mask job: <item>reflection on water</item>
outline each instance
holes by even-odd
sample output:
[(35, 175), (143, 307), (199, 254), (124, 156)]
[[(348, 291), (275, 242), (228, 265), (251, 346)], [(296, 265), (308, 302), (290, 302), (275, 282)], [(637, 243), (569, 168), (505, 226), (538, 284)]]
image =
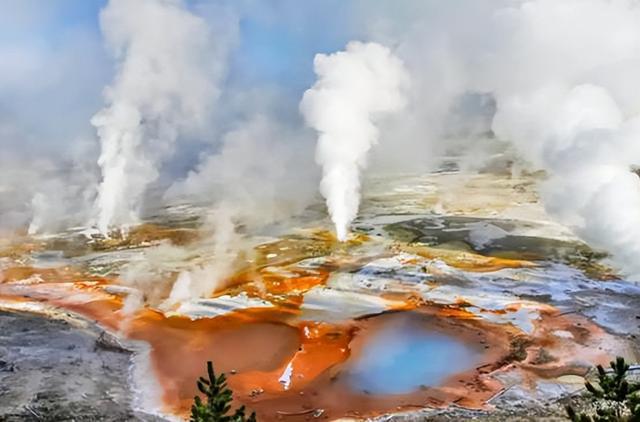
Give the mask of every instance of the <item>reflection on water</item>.
[(364, 346), (362, 355), (357, 357), (350, 370), (350, 384), (353, 389), (373, 394), (402, 394), (414, 391), (421, 387), (438, 386), (449, 376), (471, 368), (480, 356), (480, 353), (456, 338), (437, 332), (431, 331), (417, 320), (402, 319), (390, 322), (371, 338)]

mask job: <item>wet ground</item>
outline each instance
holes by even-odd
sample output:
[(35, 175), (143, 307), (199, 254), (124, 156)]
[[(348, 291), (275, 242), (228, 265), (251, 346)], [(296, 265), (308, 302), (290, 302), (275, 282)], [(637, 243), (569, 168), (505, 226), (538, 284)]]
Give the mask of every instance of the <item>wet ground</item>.
[[(5, 308), (69, 311), (113, 334), (120, 341), (138, 345), (127, 383), (119, 395), (136, 403), (135, 407), (180, 417), (186, 415), (207, 360), (213, 360), (216, 370), (226, 373), (237, 401), (256, 411), (260, 420), (302, 420), (379, 417), (396, 420), (458, 420), (472, 418), (495, 420), (553, 420), (564, 416), (563, 402), (580, 390), (591, 367), (618, 355), (638, 361), (640, 326), (640, 287), (619, 277), (607, 264), (606, 256), (575, 239), (566, 229), (551, 222), (536, 199), (534, 178), (452, 173), (372, 179), (367, 187), (361, 213), (346, 244), (335, 241), (320, 205), (288, 223), (253, 233), (241, 233), (244, 249), (235, 256), (233, 271), (217, 282), (217, 289), (209, 297), (168, 301), (172, 286), (187, 274), (212, 277), (216, 269), (205, 265), (215, 259), (208, 236), (199, 227), (197, 208), (172, 207), (122, 237), (106, 239), (88, 237), (79, 230), (41, 238), (14, 237), (5, 240), (1, 248), (0, 303)], [(8, 323), (4, 329), (9, 341), (22, 341), (18, 324)], [(134, 268), (148, 276), (133, 282), (126, 275)], [(13, 395), (19, 381), (9, 378), (2, 386)], [(98, 373), (87, 372), (87, 381), (101, 378)], [(122, 373), (112, 370), (112, 377), (122, 380)], [(77, 391), (62, 390), (62, 395), (73, 396)], [(122, 401), (124, 413), (132, 405)], [(53, 352), (43, 347), (43, 356)]]

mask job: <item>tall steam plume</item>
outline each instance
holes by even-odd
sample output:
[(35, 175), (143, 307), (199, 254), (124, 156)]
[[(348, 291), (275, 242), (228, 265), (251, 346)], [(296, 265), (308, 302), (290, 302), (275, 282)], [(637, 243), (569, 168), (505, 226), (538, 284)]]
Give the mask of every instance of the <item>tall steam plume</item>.
[[(640, 80), (636, 74), (640, 64), (640, 4), (635, 0), (484, 0), (446, 3), (435, 0), (415, 0), (392, 6), (363, 4), (362, 12), (376, 20), (384, 15), (384, 21), (371, 26), (371, 38), (398, 45), (396, 51), (412, 74), (412, 97), (409, 105), (392, 130), (394, 150), (407, 150), (403, 158), (420, 157), (420, 147), (425, 144), (433, 157), (442, 146), (453, 147), (438, 129), (454, 109), (457, 101), (470, 93), (490, 94), (495, 104), (488, 129), (500, 140), (511, 142), (516, 152), (535, 169), (543, 169), (548, 177), (541, 185), (541, 198), (547, 212), (592, 246), (610, 252), (612, 261), (627, 276), (640, 281), (640, 180), (634, 172), (640, 163)], [(470, 136), (468, 145), (476, 144), (477, 136)], [(470, 159), (477, 162), (483, 159), (474, 154)], [(487, 111), (477, 106), (476, 115)]]
[(357, 215), (360, 199), (360, 172), (366, 167), (367, 153), (378, 140), (379, 132), (373, 121), (378, 114), (399, 111), (405, 104), (403, 89), (408, 79), (403, 64), (387, 47), (374, 43), (350, 42), (344, 51), (329, 55), (317, 54), (314, 60), (314, 69), (318, 79), (312, 88), (306, 91), (300, 105), (300, 109), (308, 124), (319, 132), (316, 154), (316, 161), (322, 166), (323, 174), (319, 190), (325, 198), (332, 219), (335, 224), (338, 240), (345, 241), (350, 224)]
[(192, 133), (203, 124), (214, 99), (219, 95), (215, 83), (221, 72), (215, 60), (215, 49), (210, 40), (210, 32), (204, 20), (186, 10), (181, 0), (111, 0), (101, 14), (101, 27), (108, 45), (118, 63), (117, 72), (113, 83), (103, 91), (107, 106), (93, 117), (92, 124), (97, 128), (102, 150), (98, 162), (102, 171), (102, 179), (96, 203), (98, 229), (105, 234), (114, 226), (126, 226), (137, 221), (146, 187), (158, 177), (160, 164), (172, 151), (179, 135)]
[[(640, 5), (635, 2), (595, 0), (570, 0), (561, 2), (538, 0), (502, 12), (493, 24), (503, 35), (495, 38), (501, 40), (518, 40), (518, 45), (497, 43), (496, 48), (498, 60), (490, 66), (491, 78), (486, 78), (497, 101), (497, 110), (492, 127), (497, 136), (513, 141), (518, 150), (535, 165), (546, 170), (549, 177), (542, 186), (541, 196), (548, 212), (593, 246), (607, 250), (626, 276), (640, 280), (640, 242), (640, 179), (631, 171), (640, 161), (640, 99), (637, 95), (638, 82), (634, 72), (640, 62)], [(496, 68), (506, 62), (514, 77), (506, 78)], [(574, 10), (580, 10), (579, 23), (575, 19)], [(522, 60), (522, 51), (528, 52), (526, 60)]]

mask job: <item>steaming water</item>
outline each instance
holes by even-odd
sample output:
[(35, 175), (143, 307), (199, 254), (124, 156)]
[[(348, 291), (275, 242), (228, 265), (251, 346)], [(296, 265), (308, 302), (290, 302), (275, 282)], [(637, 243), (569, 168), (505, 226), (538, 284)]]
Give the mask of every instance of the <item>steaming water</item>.
[(351, 42), (347, 45), (346, 50), (331, 55), (317, 54), (314, 60), (314, 67), (318, 80), (311, 89), (306, 91), (299, 106), (309, 126), (315, 128), (319, 133), (315, 158), (324, 170), (319, 190), (326, 199), (328, 209), (336, 228), (337, 237), (341, 241), (345, 240), (351, 223), (357, 215), (360, 202), (360, 173), (366, 166), (366, 156), (371, 147), (377, 143), (378, 131), (372, 120), (373, 114), (397, 112), (405, 106), (404, 89), (408, 83), (408, 76), (402, 62), (387, 48), (376, 43)]
[(472, 367), (479, 357), (479, 352), (452, 336), (427, 330), (416, 322), (405, 321), (399, 325), (395, 323), (388, 324), (365, 345), (363, 353), (354, 363), (350, 373), (349, 383), (353, 389), (374, 394), (400, 394), (409, 393), (423, 387), (438, 386), (448, 377)]
[(42, 252), (37, 252), (32, 254), (33, 263), (33, 267), (38, 268), (54, 268), (63, 266), (68, 264), (68, 260), (65, 259), (63, 251), (46, 251)]

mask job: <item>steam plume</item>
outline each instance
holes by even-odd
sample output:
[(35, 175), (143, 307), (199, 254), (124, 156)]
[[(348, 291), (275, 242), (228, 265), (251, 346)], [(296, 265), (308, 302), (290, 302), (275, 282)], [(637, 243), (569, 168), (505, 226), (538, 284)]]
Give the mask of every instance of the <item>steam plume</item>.
[[(100, 16), (103, 33), (118, 66), (111, 86), (104, 91), (105, 108), (92, 119), (100, 137), (102, 181), (93, 216), (102, 231), (136, 222), (146, 189), (169, 162), (177, 140), (213, 141), (207, 157), (195, 168), (183, 162), (180, 171), (195, 170), (173, 190), (197, 191), (213, 204), (232, 203), (233, 219), (245, 225), (253, 216), (237, 216), (235, 210), (263, 210), (267, 201), (271, 220), (301, 206), (287, 200), (312, 191), (300, 182), (300, 174), (308, 175), (307, 147), (291, 147), (300, 139), (297, 120), (290, 121), (299, 99), (291, 75), (305, 73), (308, 62), (268, 53), (270, 59), (258, 64), (250, 36), (239, 43), (233, 77), (225, 82), (226, 114), (211, 139), (201, 139), (196, 132), (208, 119), (224, 69), (221, 46), (232, 31), (217, 31), (214, 44), (204, 18), (214, 30), (217, 21), (238, 22), (218, 12), (218, 7), (234, 9), (243, 20), (269, 24), (250, 27), (249, 35), (262, 28), (291, 29), (299, 46), (326, 47), (324, 34), (332, 33), (331, 43), (359, 37), (391, 46), (402, 63), (378, 44), (351, 43), (344, 52), (316, 57), (317, 84), (305, 94), (300, 108), (308, 124), (319, 132), (316, 158), (324, 173), (321, 189), (341, 239), (358, 209), (359, 176), (369, 159), (377, 169), (426, 171), (442, 155), (458, 157), (470, 148), (475, 152), (464, 158), (480, 169), (478, 134), (510, 143), (533, 168), (544, 169), (549, 177), (540, 188), (547, 212), (592, 245), (609, 251), (625, 273), (640, 275), (637, 257), (640, 252), (640, 187), (630, 168), (639, 164), (640, 86), (635, 72), (640, 66), (640, 4), (630, 0), (500, 0), (375, 2), (354, 0), (343, 6), (341, 24), (336, 26), (334, 2), (312, 5), (292, 1), (279, 6), (266, 3), (256, 10), (254, 2), (187, 2), (200, 17), (194, 16), (181, 0), (112, 0)], [(95, 93), (104, 83), (106, 67), (89, 29), (51, 38), (51, 25), (41, 22), (42, 12), (64, 16), (57, 28), (68, 27), (63, 2), (0, 4), (0, 27), (13, 29), (13, 35), (0, 40), (0, 141), (4, 142), (0, 182), (0, 228), (24, 227), (32, 215), (31, 232), (56, 230), (89, 218), (81, 203), (94, 201), (94, 154), (84, 155), (72, 164), (52, 156), (68, 157), (75, 139), (86, 139), (86, 117), (97, 108)], [(282, 120), (276, 129), (245, 112), (277, 84), (276, 108)], [(412, 78), (406, 109), (381, 121), (377, 116), (401, 108), (404, 67)], [(231, 104), (251, 91), (256, 93), (247, 104)], [(21, 17), (37, 16), (25, 32)], [(394, 140), (369, 151), (378, 138)], [(272, 70), (278, 80), (263, 64), (288, 63)], [(202, 151), (180, 151), (189, 160)], [(227, 140), (217, 139), (232, 127)], [(455, 116), (458, 103), (465, 111)]]
[[(541, 187), (542, 198), (548, 212), (593, 246), (609, 251), (626, 276), (640, 278), (640, 180), (630, 170), (640, 162), (638, 139), (640, 135), (640, 98), (629, 96), (629, 90), (636, 92), (639, 83), (628, 72), (640, 63), (640, 6), (635, 2), (597, 0), (556, 2), (540, 0), (524, 3), (521, 7), (503, 10), (494, 27), (510, 30), (505, 39), (518, 39), (518, 46), (498, 44), (496, 51), (502, 63), (510, 63), (510, 72), (517, 76), (506, 78), (496, 68), (497, 63), (490, 65), (492, 90), (497, 100), (497, 112), (493, 121), (493, 129), (498, 136), (512, 141), (523, 155), (536, 166), (546, 170), (550, 176)], [(581, 10), (579, 23), (574, 18), (574, 10)], [(523, 50), (529, 52), (527, 60), (521, 60)]]
[[(451, 113), (451, 105), (469, 93), (488, 95), (495, 101), (489, 127), (499, 140), (510, 142), (532, 168), (546, 170), (547, 180), (540, 186), (541, 198), (549, 215), (572, 229), (574, 233), (593, 246), (608, 251), (616, 264), (626, 275), (640, 280), (640, 179), (630, 170), (640, 162), (640, 150), (637, 140), (640, 136), (640, 97), (636, 94), (640, 88), (635, 72), (640, 65), (640, 6), (637, 2), (622, 0), (544, 0), (443, 2), (420, 0), (391, 6), (362, 4), (369, 21), (381, 20), (371, 30), (372, 39), (398, 45), (397, 52), (411, 73), (412, 95), (408, 109), (391, 129), (394, 139), (410, 139), (402, 144), (394, 143), (393, 147), (414, 155), (426, 141), (432, 155), (444, 145), (451, 147), (450, 140), (437, 130)], [(471, 135), (469, 144), (476, 143), (477, 137)], [(479, 106), (475, 113), (484, 113)]]
[(176, 141), (180, 135), (192, 133), (204, 123), (214, 100), (218, 94), (216, 83), (221, 73), (208, 27), (203, 19), (189, 12), (179, 0), (143, 0), (132, 2), (124, 0), (111, 0), (101, 14), (101, 26), (108, 45), (119, 63), (113, 84), (104, 91), (107, 106), (93, 117), (92, 123), (97, 129), (102, 149), (98, 162), (102, 170), (102, 179), (97, 200), (97, 228), (105, 234), (111, 226), (125, 226), (137, 221), (146, 187), (158, 177), (160, 164), (172, 153)]
[(316, 160), (322, 166), (323, 174), (319, 190), (325, 198), (332, 219), (335, 224), (338, 240), (345, 241), (350, 224), (357, 215), (360, 199), (360, 172), (366, 167), (367, 153), (378, 140), (379, 132), (373, 120), (380, 114), (398, 111), (404, 106), (403, 88), (408, 79), (402, 62), (385, 47), (375, 43), (350, 42), (344, 51), (330, 55), (318, 54), (314, 60), (314, 69), (318, 79), (312, 88), (304, 93), (300, 108), (308, 124), (319, 132), (316, 154)]

